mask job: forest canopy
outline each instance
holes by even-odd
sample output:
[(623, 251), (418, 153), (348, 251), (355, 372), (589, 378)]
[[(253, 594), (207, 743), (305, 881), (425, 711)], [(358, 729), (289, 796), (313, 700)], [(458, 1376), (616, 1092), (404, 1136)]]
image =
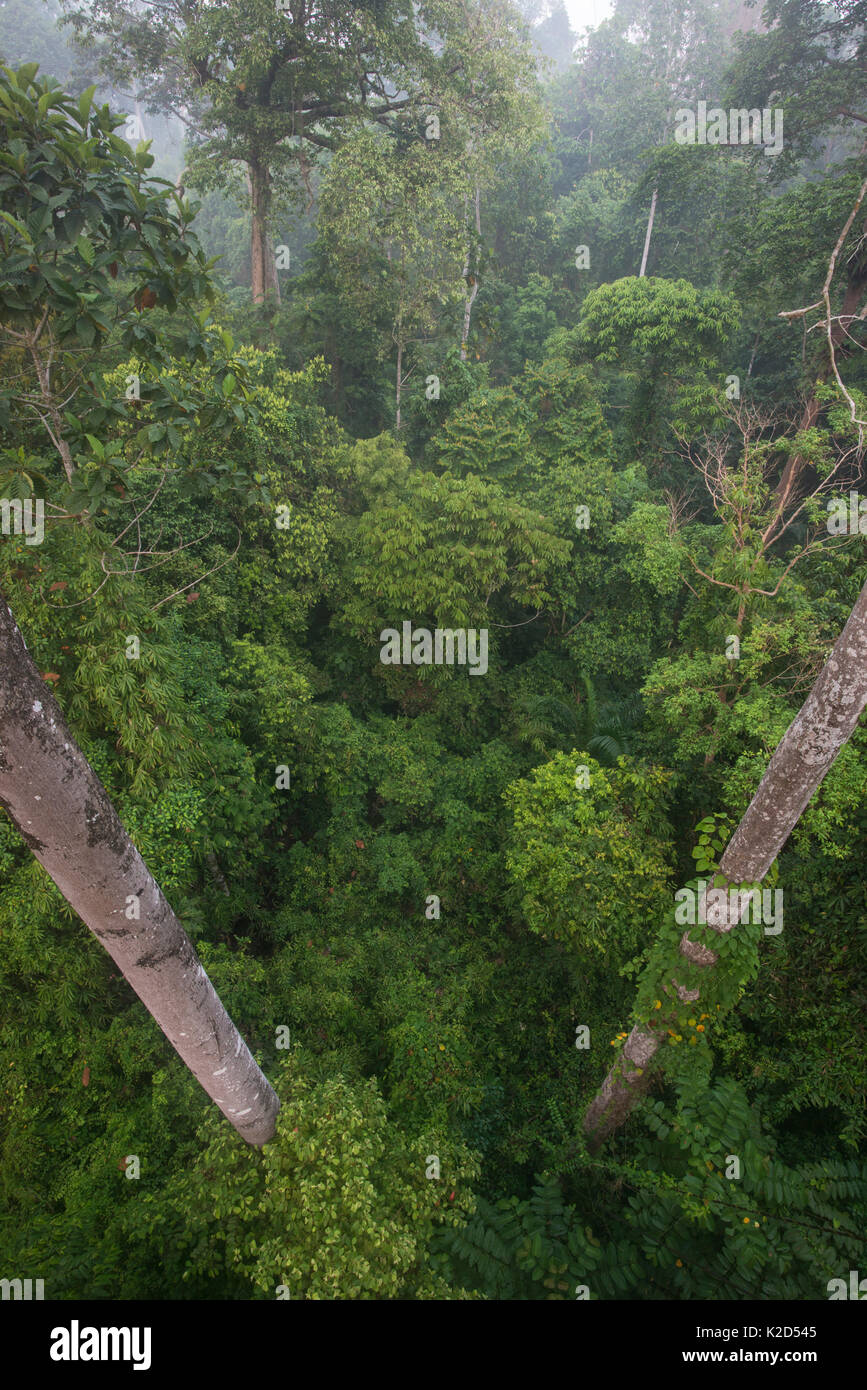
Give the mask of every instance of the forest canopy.
[[(613, 0), (606, 18), (579, 33), (560, 0), (374, 0), (370, 3), (4, 0), (0, 24), (0, 1274), (43, 1279), (51, 1299), (823, 1300), (867, 1262), (867, 879), (867, 753), (863, 709), (867, 251), (867, 5), (809, 0)], [(822, 763), (796, 811), (766, 818), (761, 872), (748, 807), (808, 733)], [(215, 1028), (216, 1047), (186, 1038), (162, 940)], [(754, 912), (718, 927), (705, 911), (717, 881), (757, 893)], [(15, 778), (33, 744), (31, 812)], [(194, 1059), (230, 1056), (230, 1077)]]

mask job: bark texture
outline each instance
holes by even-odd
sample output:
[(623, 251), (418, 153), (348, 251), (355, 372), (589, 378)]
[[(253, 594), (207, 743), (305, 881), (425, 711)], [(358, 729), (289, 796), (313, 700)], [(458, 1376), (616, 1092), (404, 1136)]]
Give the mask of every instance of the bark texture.
[(248, 165), (247, 179), (251, 202), (251, 286), (253, 303), (262, 304), (268, 295), (273, 295), (279, 304), (281, 300), (274, 251), (268, 232), (268, 224), (271, 205), (271, 184), (269, 172), (266, 167), (252, 160)]
[[(867, 588), (866, 584), (806, 701), (777, 748), (754, 797), (725, 850), (719, 870), (728, 885), (762, 880), (859, 720), (867, 702)], [(625, 1121), (652, 1079), (652, 1064), (663, 1039), (646, 1026), (636, 1025), (585, 1115), (583, 1129), (595, 1149)], [(707, 906), (707, 890), (699, 905), (699, 918), (705, 914), (708, 925), (721, 933), (732, 930), (749, 909), (745, 899), (733, 907), (728, 893), (725, 906)], [(691, 941), (687, 930), (680, 942), (680, 954), (691, 963), (712, 971), (718, 958), (714, 951)], [(699, 1001), (701, 989), (688, 990), (674, 979), (670, 983), (682, 1003)]]
[[(108, 795), (73, 738), (54, 695), (39, 674), (4, 597), (0, 593), (0, 801), (27, 844), (72, 907), (99, 940), (203, 1088), (247, 1142), (259, 1147), (273, 1138), (279, 1101), (220, 1001), (190, 941), (120, 821)], [(138, 920), (126, 917), (138, 902)]]

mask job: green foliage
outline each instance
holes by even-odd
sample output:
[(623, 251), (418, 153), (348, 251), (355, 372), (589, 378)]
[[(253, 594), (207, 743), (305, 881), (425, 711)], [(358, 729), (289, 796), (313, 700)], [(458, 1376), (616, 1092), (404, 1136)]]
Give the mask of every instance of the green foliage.
[[(539, 515), (511, 499), (498, 480), (488, 481), (470, 471), (464, 478), (415, 470), (401, 447), (384, 435), (376, 440), (358, 442), (351, 451), (357, 484), (366, 508), (353, 526), (350, 564), (351, 588), (342, 613), (348, 629), (366, 644), (380, 641), (380, 631), (410, 618), (417, 625), (456, 627), (486, 626), (487, 606), (494, 596), (510, 604), (541, 607), (548, 597), (547, 580), (552, 567), (565, 556), (566, 548)], [(424, 677), (426, 673), (385, 667), (384, 671), (397, 682)]]
[[(0, 588), (79, 742), (192, 939), (221, 998), (283, 1100), (276, 1139), (254, 1152), (227, 1126), (0, 810), (0, 1265), (45, 1279), (50, 1298), (309, 1299), (816, 1299), (865, 1259), (865, 735), (858, 730), (833, 764), (766, 881), (785, 890), (784, 931), (771, 937), (752, 921), (724, 934), (683, 919), (680, 886), (714, 881), (727, 842), (866, 579), (858, 535), (827, 539), (825, 490), (864, 489), (857, 432), (818, 327), (779, 314), (816, 301), (863, 179), (841, 102), (860, 110), (855, 9), (830, 43), (826, 7), (772, 0), (773, 28), (733, 41), (733, 8), (623, 0), (543, 91), (521, 18), (498, 0), (277, 10), (272, 0), (146, 11), (126, 0), (69, 6), (72, 31), (94, 43), (67, 78), (51, 30), (10, 2), (0, 14), (0, 82), (0, 358)], [(725, 66), (740, 104), (766, 106), (785, 68), (786, 154), (674, 143), (671, 113), (702, 95), (723, 104)], [(580, 1121), (633, 1026), (661, 1043), (635, 1114), (598, 1153), (588, 1153)], [(486, 629), (489, 671), (384, 665), (381, 633), (402, 626)], [(862, 225), (858, 213), (838, 254), (829, 302), (849, 317), (836, 360), (858, 414), (864, 414)], [(85, 69), (98, 68), (155, 115), (182, 101), (192, 127), (184, 148), (129, 146)], [(251, 174), (259, 233), (292, 248), (277, 300), (250, 306)], [(34, 546), (7, 521), (11, 503), (45, 502), (45, 538)], [(200, 209), (152, 172), (174, 164), (188, 186), (214, 190)], [(682, 955), (684, 933), (718, 957), (711, 972)], [(32, 60), (43, 55), (70, 90), (40, 78)], [(646, 277), (637, 275), (656, 191)], [(781, 506), (780, 479), (788, 465), (798, 482)]]
[(572, 751), (536, 769), (528, 781), (511, 786), (505, 796), (515, 821), (506, 863), (521, 896), (523, 914), (530, 929), (544, 937), (563, 941), (587, 959), (599, 954), (619, 964), (637, 949), (647, 918), (658, 912), (666, 897), (670, 846), (664, 831), (664, 797), (669, 775), (662, 770), (630, 765), (628, 758), (619, 758), (617, 767), (605, 770), (588, 755)]
[(462, 472), (488, 474), (499, 480), (512, 480), (526, 464), (530, 445), (526, 414), (519, 400), (510, 388), (483, 391), (471, 397), (466, 405), (452, 414), (434, 445), (440, 465), (459, 476)]
[[(202, 1290), (207, 1279), (238, 1289), (246, 1282), (257, 1297), (328, 1298), (461, 1297), (430, 1269), (426, 1251), (435, 1227), (455, 1224), (471, 1207), (467, 1182), (478, 1171), (471, 1156), (442, 1137), (424, 1133), (409, 1144), (390, 1124), (374, 1081), (353, 1085), (338, 1076), (314, 1085), (297, 1061), (284, 1063), (277, 1083), (283, 1101), (276, 1138), (259, 1155), (219, 1123), (204, 1124), (200, 1164), (169, 1186), (166, 1210), (153, 1215), (156, 1230), (172, 1217), (182, 1222), (189, 1257), (185, 1277)], [(424, 1177), (428, 1152), (439, 1155), (441, 1176), (437, 1181)]]
[[(194, 427), (202, 440), (221, 437), (246, 418), (243, 369), (233, 361), (232, 337), (212, 324), (207, 302), (213, 295), (208, 262), (190, 225), (195, 212), (166, 181), (145, 176), (153, 160), (144, 143), (134, 152), (115, 132), (122, 119), (94, 103), (92, 86), (75, 102), (53, 81), (37, 79), (35, 63), (16, 69), (0, 68), (0, 130), (4, 151), (0, 171), (2, 350), (17, 368), (0, 392), (0, 432), (18, 440), (12, 412), (25, 406), (43, 426), (39, 435), (28, 422), (24, 438), (43, 448), (47, 437), (61, 458), (68, 488), (52, 490), (73, 516), (105, 506), (111, 489), (123, 495), (128, 471), (141, 457), (179, 453), (185, 432)], [(129, 357), (127, 381), (136, 380), (139, 393), (95, 369), (110, 341), (112, 350)], [(178, 361), (205, 364), (204, 381), (196, 382), (178, 372)], [(151, 326), (149, 310), (157, 307), (157, 329)]]

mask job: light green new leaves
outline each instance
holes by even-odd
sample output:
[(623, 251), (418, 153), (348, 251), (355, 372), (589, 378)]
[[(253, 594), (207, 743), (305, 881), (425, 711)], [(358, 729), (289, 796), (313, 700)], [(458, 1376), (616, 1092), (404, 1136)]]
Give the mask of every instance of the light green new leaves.
[(486, 625), (494, 597), (536, 609), (548, 600), (547, 580), (552, 565), (568, 556), (568, 543), (559, 539), (539, 514), (511, 500), (497, 484), (485, 482), (474, 474), (461, 479), (414, 470), (402, 449), (384, 436), (355, 444), (353, 457), (368, 508), (353, 526), (350, 578), (353, 590), (344, 607), (344, 619), (357, 636), (378, 641), (381, 628), (407, 619), (449, 627)]
[[(665, 789), (671, 775), (661, 769), (640, 767), (621, 757), (616, 769), (604, 769), (584, 752), (563, 753), (535, 770), (531, 777), (508, 788), (504, 796), (514, 815), (514, 828), (507, 854), (507, 867), (516, 885), (523, 891), (522, 908), (530, 929), (543, 937), (564, 941), (586, 957), (613, 954), (624, 961), (638, 945), (649, 921), (655, 921), (671, 900), (668, 880), (671, 846), (664, 815)], [(588, 771), (589, 786), (576, 785), (576, 768), (583, 765)]]
[[(464, 1220), (474, 1205), (468, 1182), (479, 1169), (463, 1146), (441, 1136), (423, 1135), (411, 1141), (388, 1118), (375, 1081), (352, 1083), (338, 1076), (313, 1084), (294, 1058), (284, 1064), (278, 1084), (282, 1100), (275, 1139), (259, 1153), (238, 1142), (225, 1126), (204, 1123), (210, 1141), (201, 1162), (176, 1184), (175, 1198), (197, 1240), (191, 1255), (191, 1271), (217, 1269), (221, 1263), (248, 1279), (266, 1297), (275, 1297), (278, 1286), (288, 1288), (291, 1298), (336, 1299), (456, 1296), (427, 1263), (426, 1248), (436, 1225)], [(425, 1178), (426, 1154), (433, 1152), (440, 1158), (442, 1182)]]

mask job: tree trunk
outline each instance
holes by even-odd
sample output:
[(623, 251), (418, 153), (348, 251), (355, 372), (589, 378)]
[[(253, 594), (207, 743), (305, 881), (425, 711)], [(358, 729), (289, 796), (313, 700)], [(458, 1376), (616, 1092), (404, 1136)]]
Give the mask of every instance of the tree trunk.
[(281, 295), (277, 270), (275, 250), (272, 240), (266, 234), (265, 243), (265, 281), (264, 285), (266, 298), (271, 296), (278, 306), (281, 302)]
[(463, 327), (460, 354), (461, 361), (467, 361), (472, 308), (479, 289), (479, 248), (481, 232), (480, 227), (480, 187), (476, 182), (474, 199), (476, 240), (475, 245), (475, 255), (471, 254), (472, 248), (469, 244), (463, 273), (465, 281), (469, 281), (472, 267), (472, 279), (469, 293), (465, 299)]
[[(756, 793), (724, 853), (719, 870), (728, 885), (761, 881), (782, 849), (802, 813), (854, 729), (867, 702), (867, 588), (865, 584), (841, 634), (808, 697), (777, 748)], [(664, 1036), (664, 1027), (647, 1020), (634, 1026), (622, 1052), (587, 1111), (583, 1127), (594, 1149), (625, 1121), (652, 1078), (651, 1065)], [(707, 890), (699, 906), (699, 921), (703, 908), (709, 926), (723, 934), (732, 929), (748, 910), (746, 903), (730, 913), (731, 899), (726, 895), (726, 906), (707, 906)], [(718, 960), (715, 952), (690, 940), (688, 930), (680, 941), (680, 953), (693, 964), (711, 971)], [(700, 990), (689, 990), (672, 980), (681, 1003), (698, 1001)]]
[(223, 895), (230, 896), (230, 890), (214, 853), (210, 851), (204, 856), (212, 877)]
[(402, 372), (403, 342), (399, 337), (397, 347), (396, 395), (396, 429), (401, 429), (401, 402)]
[(100, 941), (197, 1080), (247, 1142), (259, 1147), (273, 1138), (279, 1101), (225, 1010), (184, 931), (125, 830), (103, 786), (75, 742), (53, 693), (39, 675), (4, 597), (0, 593), (0, 804), (70, 905)]
[(253, 303), (262, 304), (277, 277), (272, 253), (269, 271), (269, 241), (267, 229), (268, 216), (270, 208), (270, 181), (268, 170), (256, 161), (252, 160), (248, 163), (247, 177), (251, 206), (251, 286)]
[(642, 258), (639, 274), (639, 278), (644, 277), (646, 268), (657, 202), (657, 190), (655, 187), (653, 192)]

